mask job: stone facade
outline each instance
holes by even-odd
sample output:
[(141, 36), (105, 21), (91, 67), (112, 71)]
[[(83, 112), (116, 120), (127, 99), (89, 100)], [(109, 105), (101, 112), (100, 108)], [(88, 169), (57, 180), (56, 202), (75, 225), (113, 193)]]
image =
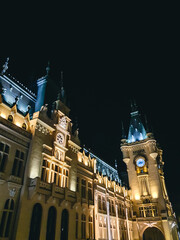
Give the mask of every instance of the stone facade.
[[(130, 134), (130, 139), (122, 139), (121, 149), (123, 154), (123, 159), (127, 166), (130, 190), (121, 185), (117, 170), (109, 165), (87, 150), (81, 147), (78, 135), (78, 129), (69, 117), (70, 110), (64, 102), (64, 90), (62, 85), (57, 99), (53, 104), (53, 108), (49, 117), (45, 97), (42, 93), (48, 81), (48, 74), (37, 81), (40, 88), (37, 93), (41, 100), (33, 93), (17, 81), (13, 79), (4, 71), (0, 78), (1, 82), (0, 93), (0, 200), (0, 239), (34, 240), (39, 239), (67, 239), (71, 240), (76, 239), (104, 239), (115, 240), (126, 239), (130, 240), (147, 239), (149, 228), (160, 239), (172, 240), (177, 238), (177, 224), (166, 189), (163, 170), (162, 150), (157, 147), (156, 141), (151, 134), (145, 132), (145, 128), (138, 125), (138, 129), (131, 127)], [(133, 123), (137, 113), (133, 113)], [(135, 136), (133, 131), (139, 131)], [(137, 140), (134, 136), (141, 138)], [(144, 130), (141, 136), (141, 129)]]

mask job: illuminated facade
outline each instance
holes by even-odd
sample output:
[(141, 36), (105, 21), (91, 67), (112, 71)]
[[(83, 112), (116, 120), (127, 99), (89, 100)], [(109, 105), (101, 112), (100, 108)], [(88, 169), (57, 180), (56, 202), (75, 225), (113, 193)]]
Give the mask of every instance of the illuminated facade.
[(62, 81), (57, 99), (53, 101), (52, 108), (49, 113), (46, 101), (50, 84), (49, 67), (45, 68), (48, 73), (37, 81), (37, 95), (28, 89), (7, 73), (8, 61), (4, 64), (0, 77), (0, 154), (0, 239), (27, 239), (31, 240), (42, 239), (80, 240), (87, 239), (104, 239), (115, 240), (126, 239), (130, 240), (147, 239), (152, 233), (159, 238), (153, 238), (170, 240), (177, 239), (177, 226), (173, 211), (168, 197), (164, 180), (162, 150), (157, 147), (156, 141), (151, 134), (147, 133), (141, 121), (137, 108), (133, 104), (128, 139), (122, 139), (121, 148), (123, 155), (123, 160), (126, 164), (129, 178), (130, 190), (123, 187), (116, 168), (110, 166), (85, 148), (81, 148), (76, 124), (73, 125), (69, 116), (70, 109), (66, 105), (65, 93)]

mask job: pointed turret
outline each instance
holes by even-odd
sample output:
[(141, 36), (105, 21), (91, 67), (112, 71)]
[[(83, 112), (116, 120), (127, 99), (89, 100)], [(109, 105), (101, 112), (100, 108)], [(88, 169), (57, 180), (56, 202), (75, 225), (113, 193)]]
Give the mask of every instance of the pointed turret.
[(63, 73), (61, 70), (60, 86), (60, 88), (58, 94), (57, 99), (54, 103), (53, 101), (53, 108), (54, 110), (58, 110), (62, 111), (65, 115), (69, 116), (70, 109), (69, 108), (67, 105), (66, 96), (64, 86), (63, 79), (64, 81), (63, 77)]
[(64, 88), (63, 79), (63, 71), (61, 71), (60, 87), (60, 89), (58, 93), (57, 100), (59, 100), (65, 104), (66, 104), (66, 97)]
[(146, 139), (147, 137), (146, 131), (141, 120), (137, 105), (136, 104), (134, 100), (131, 104), (131, 116), (129, 129), (128, 138), (128, 143), (130, 143)]

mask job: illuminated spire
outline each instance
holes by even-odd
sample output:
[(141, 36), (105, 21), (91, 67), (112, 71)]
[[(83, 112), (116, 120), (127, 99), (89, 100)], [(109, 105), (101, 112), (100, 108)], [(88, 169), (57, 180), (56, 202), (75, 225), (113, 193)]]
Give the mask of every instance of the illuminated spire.
[(8, 68), (9, 58), (9, 56), (6, 60), (5, 64), (3, 65), (3, 69), (1, 73), (2, 75), (6, 73), (4, 72), (6, 72)]
[(137, 105), (134, 100), (132, 103), (131, 101), (131, 108), (132, 112), (131, 113), (131, 117), (129, 129), (128, 138), (128, 143), (130, 143), (146, 139), (147, 137), (146, 131), (141, 121), (140, 114), (139, 114)]

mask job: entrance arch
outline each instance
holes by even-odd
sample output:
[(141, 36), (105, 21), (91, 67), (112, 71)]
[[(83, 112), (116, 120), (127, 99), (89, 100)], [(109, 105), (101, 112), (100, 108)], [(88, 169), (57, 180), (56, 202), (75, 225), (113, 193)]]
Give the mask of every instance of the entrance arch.
[(60, 240), (68, 240), (68, 228), (69, 218), (69, 214), (67, 209), (65, 209), (62, 211), (61, 222), (61, 236)]
[(149, 227), (144, 231), (143, 236), (143, 240), (165, 240), (164, 236), (160, 230), (158, 228), (154, 227)]

